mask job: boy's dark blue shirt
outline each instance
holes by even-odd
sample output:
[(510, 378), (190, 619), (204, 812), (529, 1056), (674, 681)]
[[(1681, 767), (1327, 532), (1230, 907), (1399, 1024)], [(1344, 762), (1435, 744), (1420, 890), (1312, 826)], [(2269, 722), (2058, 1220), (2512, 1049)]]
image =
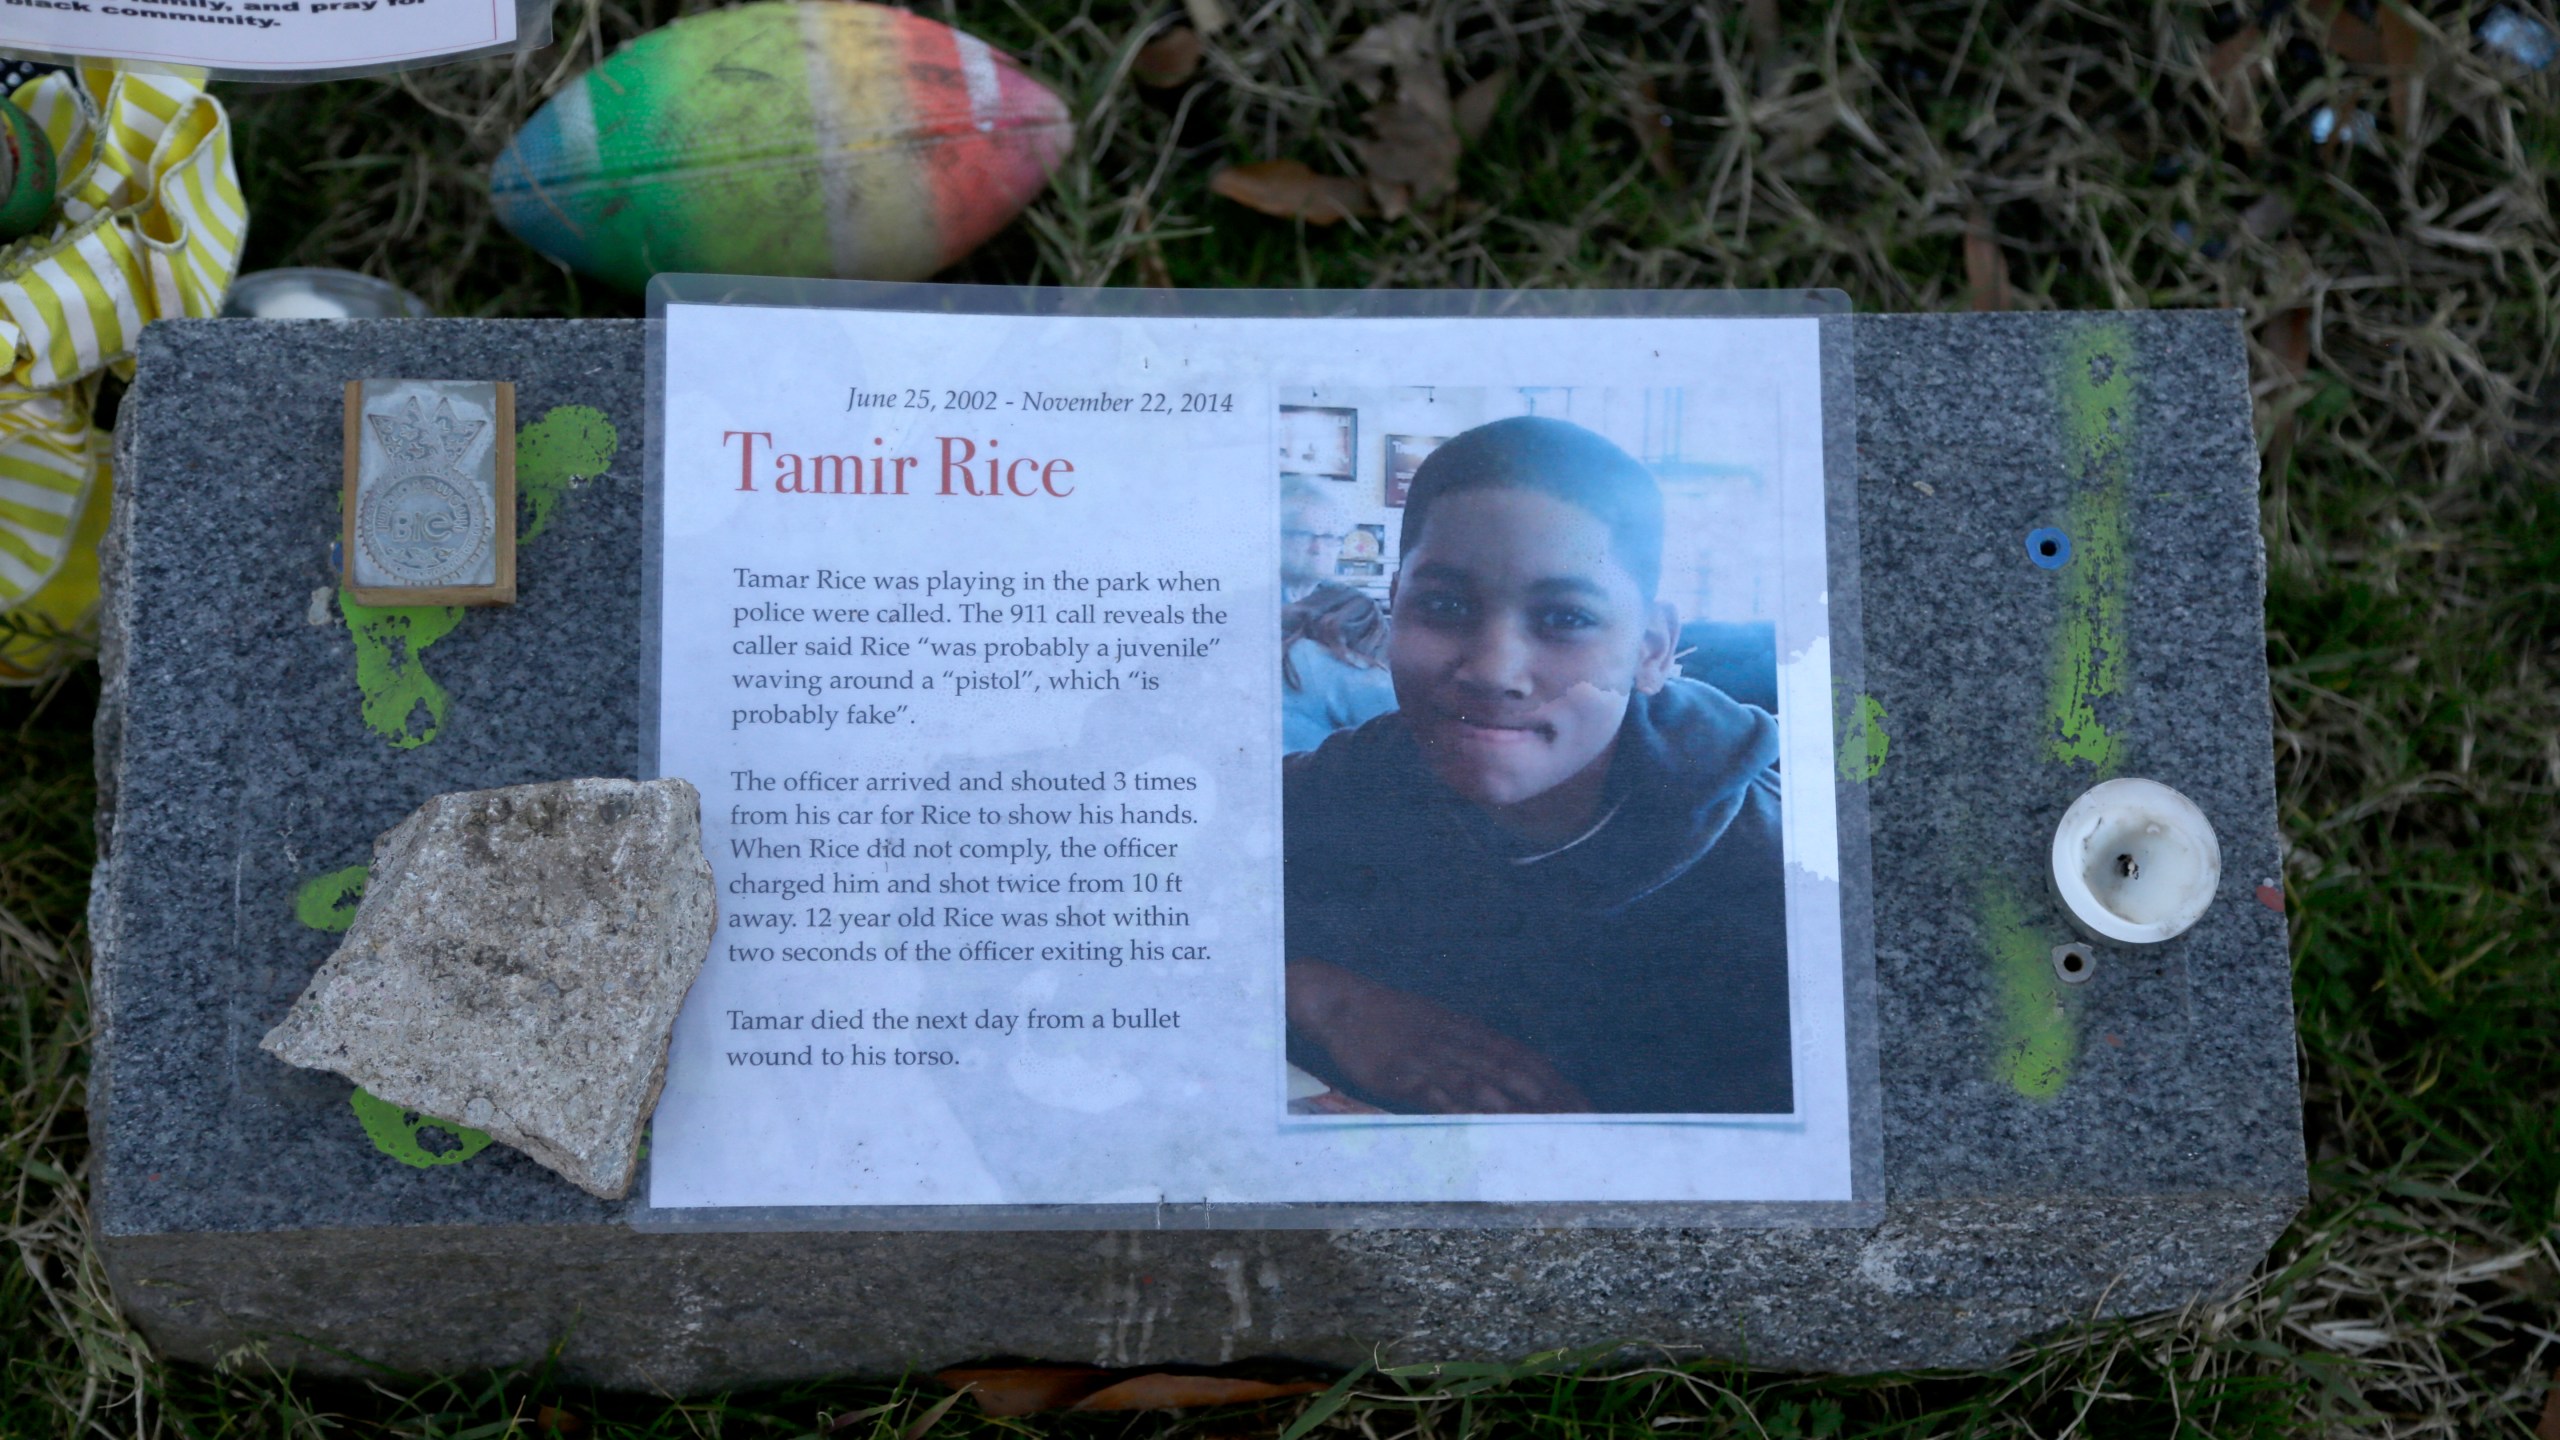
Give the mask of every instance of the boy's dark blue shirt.
[[(1523, 865), (1520, 845), (1432, 777), (1400, 713), (1384, 715), (1285, 763), (1286, 954), (1329, 963), (1475, 1018), (1539, 1051), (1603, 1113), (1771, 1113), (1793, 1110), (1777, 729), (1770, 716), (1685, 677), (1631, 703), (1612, 758), (1604, 825), (1574, 846)], [(1318, 1047), (1292, 1036), (1291, 1060), (1339, 1085), (1342, 1078)]]

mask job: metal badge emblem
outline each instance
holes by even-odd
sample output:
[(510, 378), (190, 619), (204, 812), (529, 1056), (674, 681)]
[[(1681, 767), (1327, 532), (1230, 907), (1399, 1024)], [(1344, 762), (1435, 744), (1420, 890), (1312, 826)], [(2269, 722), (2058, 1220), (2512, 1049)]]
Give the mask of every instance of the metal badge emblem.
[(512, 387), (498, 382), (371, 380), (349, 386), (348, 515), (344, 539), (346, 583), (363, 603), (507, 603), (513, 590), (512, 506)]
[(356, 529), (367, 557), (406, 586), (488, 583), (493, 577), (474, 574), (487, 565), (494, 530), (488, 510), (457, 468), (474, 440), (487, 428), (485, 422), (460, 420), (448, 398), (430, 420), (423, 416), (419, 399), (413, 395), (396, 413), (366, 415), (385, 451), (402, 467), (419, 467), (364, 491)]

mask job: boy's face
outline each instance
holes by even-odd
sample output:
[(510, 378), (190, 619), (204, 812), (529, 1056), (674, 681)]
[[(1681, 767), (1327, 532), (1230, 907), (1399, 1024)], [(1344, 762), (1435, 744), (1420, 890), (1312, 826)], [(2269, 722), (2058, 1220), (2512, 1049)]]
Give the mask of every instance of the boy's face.
[(1437, 779), (1473, 803), (1498, 809), (1534, 800), (1606, 760), (1634, 691), (1657, 691), (1668, 677), (1678, 629), (1671, 607), (1649, 601), (1613, 554), (1607, 526), (1589, 511), (1533, 490), (1495, 488), (1459, 492), (1434, 505), (1416, 548), (1404, 556), (1393, 597), (1389, 663), (1398, 701)]

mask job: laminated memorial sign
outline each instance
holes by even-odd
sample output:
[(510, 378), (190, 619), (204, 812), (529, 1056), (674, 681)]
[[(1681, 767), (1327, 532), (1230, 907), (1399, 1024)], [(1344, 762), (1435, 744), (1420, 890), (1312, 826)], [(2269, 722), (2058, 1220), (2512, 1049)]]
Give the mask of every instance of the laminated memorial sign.
[(654, 283), (646, 766), (698, 785), (722, 911), (710, 958), (678, 1021), (650, 1156), (644, 1225), (823, 1226), (1859, 1223), (1878, 1203), (1863, 821), (1854, 786), (1836, 784), (1835, 694), (1855, 689), (1857, 653), (1845, 318), (1837, 296), (1167, 294), (974, 290), (672, 277)]

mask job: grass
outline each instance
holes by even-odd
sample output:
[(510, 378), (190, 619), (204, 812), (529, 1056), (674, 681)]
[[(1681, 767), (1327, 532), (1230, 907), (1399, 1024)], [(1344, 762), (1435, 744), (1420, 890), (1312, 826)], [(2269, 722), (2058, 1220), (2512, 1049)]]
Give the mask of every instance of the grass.
[[(969, 7), (968, 27), (1026, 57), (1076, 104), (1082, 141), (1047, 198), (958, 272), (971, 280), (1190, 285), (1840, 285), (1866, 310), (2227, 305), (2247, 315), (2267, 458), (2264, 507), (2280, 785), (2315, 1201), (2253, 1283), (2220, 1305), (2049, 1337), (1991, 1373), (1805, 1379), (1668, 1356), (1637, 1366), (1559, 1357), (1501, 1372), (1365, 1374), (1322, 1425), (1376, 1437), (1447, 1434), (2529, 1435), (2560, 1349), (2560, 479), (2555, 171), (2560, 171), (2560, 68), (2527, 75), (2481, 54), (2457, 5), (2410, 10), (2425, 45), (2411, 73), (2342, 58), (2337, 32), (2288, 7), (1850, 0), (1836, 8), (1531, 1), (1432, 5), (1455, 85), (1507, 70), (1512, 83), (1450, 199), (1399, 220), (1316, 229), (1244, 213), (1206, 191), (1216, 164), (1283, 156), (1348, 171), (1362, 107), (1327, 61), (1388, 7), (1234, 0), (1199, 81), (1178, 96), (1141, 92), (1126, 75), (1136, 44), (1179, 10), (1020, 0)], [(0, 1269), (0, 1434), (798, 1436), (841, 1414), (845, 1437), (902, 1436), (935, 1397), (908, 1384), (852, 1382), (684, 1401), (580, 1393), (535, 1373), (347, 1384), (269, 1373), (250, 1355), (216, 1371), (164, 1364), (115, 1318), (86, 1232), (80, 1192), (88, 671), (0, 701), (0, 1184), (16, 1263)], [(254, 218), (249, 265), (342, 264), (400, 280), (455, 315), (625, 314), (635, 303), (553, 270), (492, 226), (480, 168), (530, 107), (591, 58), (675, 13), (657, 0), (572, 0), (552, 54), (368, 82), (230, 95)], [(1296, 1410), (990, 1423), (960, 1406), (937, 1433), (1269, 1435)], [(2320, 107), (2376, 117), (2372, 143), (2311, 141)]]

